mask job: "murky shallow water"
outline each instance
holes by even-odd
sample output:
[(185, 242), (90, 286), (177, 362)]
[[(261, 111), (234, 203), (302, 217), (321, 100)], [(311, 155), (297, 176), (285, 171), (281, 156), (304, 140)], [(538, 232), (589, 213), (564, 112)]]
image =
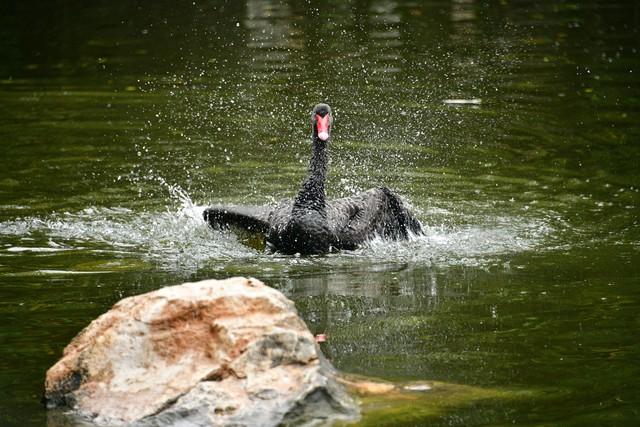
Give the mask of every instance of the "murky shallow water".
[[(245, 275), (258, 277), (292, 297), (312, 331), (329, 334), (324, 351), (341, 370), (399, 381), (433, 379), (505, 392), (481, 399), (434, 397), (433, 409), (419, 405), (370, 424), (496, 425), (505, 423), (560, 425), (635, 425), (639, 407), (640, 231), (638, 216), (640, 181), (639, 8), (633, 1), (542, 4), (478, 1), (423, 2), (397, 1), (343, 2), (322, 8), (277, 1), (186, 5), (180, 10), (163, 3), (141, 6), (105, 2), (53, 8), (31, 2), (0, 6), (0, 49), (6, 58), (0, 65), (0, 405), (0, 425), (46, 425), (46, 412), (38, 405), (45, 371), (60, 355), (64, 346), (81, 328), (120, 298), (187, 280)], [(336, 114), (328, 192), (335, 198), (383, 183), (407, 196), (426, 228), (426, 236), (402, 243), (375, 241), (357, 251), (307, 258), (268, 255), (244, 245), (233, 234), (210, 231), (199, 218), (207, 203), (262, 204), (293, 196), (304, 175), (309, 152), (308, 111), (319, 100), (330, 102)]]

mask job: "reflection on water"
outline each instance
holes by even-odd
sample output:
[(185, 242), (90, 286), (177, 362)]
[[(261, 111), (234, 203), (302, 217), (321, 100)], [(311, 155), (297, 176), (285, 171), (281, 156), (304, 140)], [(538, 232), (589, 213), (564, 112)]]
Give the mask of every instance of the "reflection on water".
[[(637, 41), (639, 6), (634, 0), (562, 2), (352, 0), (330, 4), (249, 0), (241, 2), (135, 4), (109, 1), (64, 3), (13, 2), (0, 6), (0, 193), (0, 425), (45, 425), (45, 413), (38, 404), (44, 373), (73, 335), (120, 298), (186, 280), (255, 275), (289, 295), (314, 332), (327, 334), (324, 352), (344, 371), (402, 381), (431, 379), (500, 390), (494, 397), (470, 403), (459, 395), (434, 399), (437, 411), (416, 410), (390, 416), (389, 424), (479, 425), (517, 423), (560, 425), (632, 425), (639, 418), (637, 317), (640, 295), (636, 285), (640, 272), (639, 178), (640, 66)], [(265, 254), (246, 245), (232, 233), (210, 231), (200, 218), (203, 207), (211, 203), (264, 204), (293, 196), (305, 174), (309, 153), (309, 108), (320, 100), (332, 104), (335, 114), (328, 188), (330, 197), (342, 197), (383, 183), (405, 195), (428, 232), (408, 242), (373, 241), (356, 251), (304, 258)]]

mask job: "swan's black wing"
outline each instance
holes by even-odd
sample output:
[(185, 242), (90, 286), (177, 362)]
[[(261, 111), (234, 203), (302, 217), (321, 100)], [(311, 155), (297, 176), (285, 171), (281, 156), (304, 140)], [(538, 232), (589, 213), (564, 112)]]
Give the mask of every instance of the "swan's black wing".
[(268, 220), (271, 207), (267, 206), (214, 206), (206, 209), (203, 213), (204, 218), (213, 228), (226, 229), (236, 227), (249, 232), (266, 234), (269, 228)]
[(328, 220), (337, 236), (339, 249), (352, 249), (377, 235), (383, 237), (397, 239), (407, 239), (410, 232), (416, 234), (422, 233), (421, 225), (417, 219), (405, 208), (399, 196), (392, 192), (387, 187), (379, 187), (350, 197), (334, 200), (328, 203), (327, 208)]

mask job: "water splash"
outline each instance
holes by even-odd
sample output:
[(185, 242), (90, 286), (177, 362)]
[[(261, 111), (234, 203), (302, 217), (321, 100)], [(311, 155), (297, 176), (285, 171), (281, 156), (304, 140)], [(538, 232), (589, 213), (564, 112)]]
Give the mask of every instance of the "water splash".
[(390, 241), (379, 238), (373, 239), (360, 250), (359, 255), (380, 260), (393, 260), (409, 262), (426, 262), (432, 265), (455, 265), (482, 266), (494, 262), (500, 257), (539, 248), (553, 229), (543, 221), (535, 221), (513, 218), (503, 217), (496, 221), (498, 225), (434, 226), (423, 226), (424, 235), (413, 236), (407, 241)]
[[(88, 246), (93, 251), (118, 255), (131, 255), (138, 256), (145, 260), (169, 269), (187, 266), (195, 267), (211, 259), (233, 259), (256, 255), (254, 251), (241, 245), (232, 234), (215, 232), (209, 229), (202, 219), (203, 207), (188, 206), (172, 212), (134, 212), (128, 209), (98, 208), (89, 208), (73, 213), (54, 214), (46, 218), (29, 217), (0, 223), (0, 235), (11, 235), (21, 237), (21, 244), (3, 249), (8, 252), (33, 252), (86, 250)], [(54, 241), (59, 248), (42, 248), (40, 243), (44, 240)], [(24, 243), (32, 243), (38, 246), (28, 247)]]
[(282, 267), (297, 265), (338, 265), (359, 262), (415, 262), (439, 266), (456, 265), (483, 266), (509, 255), (542, 247), (554, 230), (546, 221), (505, 217), (495, 218), (484, 224), (457, 226), (453, 225), (425, 226), (425, 235), (412, 237), (409, 241), (389, 241), (378, 238), (372, 240), (358, 250), (307, 258), (292, 257), (258, 251), (243, 245), (232, 232), (211, 230), (201, 217), (204, 207), (193, 203), (188, 194), (178, 186), (166, 186), (181, 204), (179, 208), (162, 212), (137, 212), (124, 208), (87, 208), (80, 211), (54, 214), (44, 218), (30, 217), (0, 222), (0, 236), (13, 237), (13, 243), (1, 250), (7, 254), (89, 251), (121, 257), (135, 257), (167, 270), (197, 270), (201, 268), (219, 269), (228, 263), (242, 263), (248, 261), (259, 269), (270, 270), (276, 264)]

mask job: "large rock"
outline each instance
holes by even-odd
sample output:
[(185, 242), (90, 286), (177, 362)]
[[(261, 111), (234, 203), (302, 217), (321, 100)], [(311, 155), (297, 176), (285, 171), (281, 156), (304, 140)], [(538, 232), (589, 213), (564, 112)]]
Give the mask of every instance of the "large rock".
[(297, 314), (292, 302), (277, 291), (254, 279), (235, 278), (221, 281), (210, 280), (164, 288), (157, 291), (121, 300), (108, 312), (96, 319), (65, 348), (63, 357), (46, 373), (45, 400), (48, 407), (67, 407), (98, 424), (146, 426), (273, 426), (282, 424), (315, 425), (338, 420), (350, 421), (358, 418), (357, 406), (335, 379), (335, 372), (320, 352), (311, 333)]

